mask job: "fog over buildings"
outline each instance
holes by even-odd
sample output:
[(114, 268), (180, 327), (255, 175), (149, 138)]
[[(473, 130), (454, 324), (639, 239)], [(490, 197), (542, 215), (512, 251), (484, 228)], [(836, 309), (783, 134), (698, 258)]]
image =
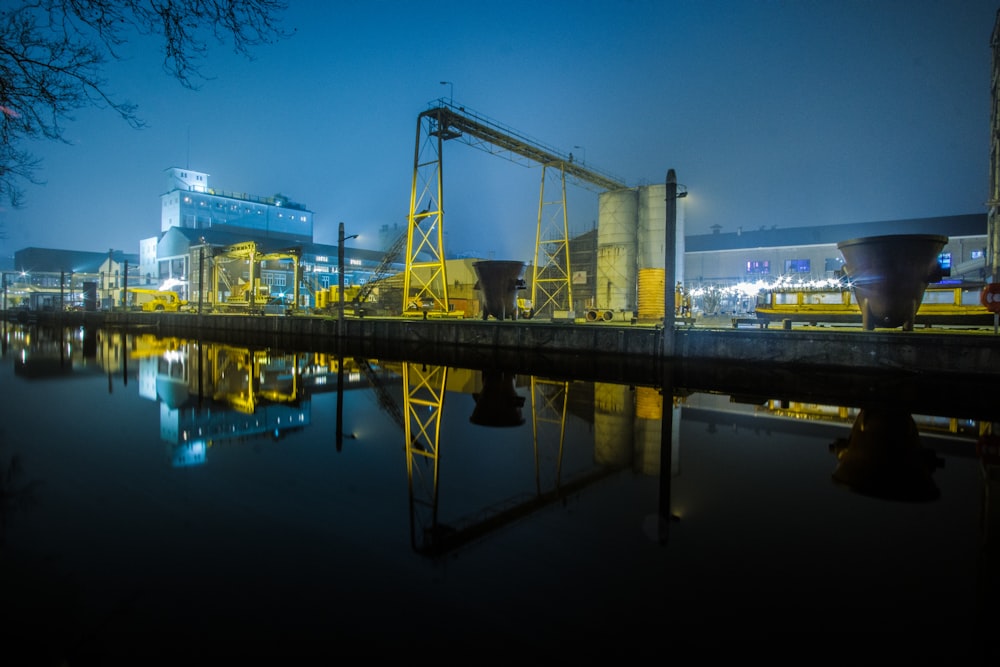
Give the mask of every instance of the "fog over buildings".
[[(149, 127), (137, 132), (107, 110), (85, 108), (67, 128), (69, 144), (41, 143), (28, 147), (43, 160), (43, 185), (29, 187), (24, 209), (0, 211), (8, 238), (0, 241), (0, 256), (9, 257), (21, 247), (47, 247), (137, 252), (139, 241), (159, 233), (165, 169), (176, 166), (208, 173), (218, 188), (269, 197), (281, 194), (311, 210), (316, 242), (334, 243), (342, 220), (360, 247), (377, 249), (379, 228), (404, 223), (408, 213), (417, 115), (439, 97), (462, 104), (620, 177), (633, 186), (662, 182), (671, 167), (690, 193), (684, 202), (687, 233), (822, 225), (982, 213), (988, 190), (991, 36), (998, 4), (981, 0), (958, 3), (892, 0), (813, 3), (656, 1), (477, 4), (449, 2), (293, 3), (283, 22), (296, 33), (291, 39), (259, 49), (251, 62), (216, 47), (205, 62), (208, 78), (197, 92), (184, 89), (162, 72), (159, 52), (138, 37), (107, 70), (110, 88), (136, 102)], [(444, 157), (447, 251), (451, 253), (530, 260), (534, 250), (541, 172), (453, 142)], [(574, 233), (594, 228), (598, 195), (574, 188), (569, 194), (569, 225)]]

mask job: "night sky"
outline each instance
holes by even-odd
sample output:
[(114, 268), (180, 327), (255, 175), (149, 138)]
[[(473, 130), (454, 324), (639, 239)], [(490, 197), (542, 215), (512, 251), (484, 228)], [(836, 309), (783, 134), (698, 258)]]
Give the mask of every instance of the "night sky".
[[(315, 241), (335, 244), (340, 220), (358, 247), (379, 249), (375, 232), (383, 225), (404, 224), (408, 212), (417, 115), (442, 96), (619, 177), (631, 186), (662, 182), (671, 167), (690, 194), (684, 201), (687, 234), (776, 226), (780, 228), (984, 212), (989, 180), (990, 39), (999, 3), (985, 0), (778, 1), (644, 0), (525, 2), (293, 2), (282, 23), (295, 36), (258, 49), (250, 62), (223, 45), (212, 47), (203, 68), (207, 78), (198, 91), (188, 91), (162, 71), (158, 44), (138, 36), (124, 51), (128, 58), (107, 68), (111, 91), (137, 104), (148, 128), (136, 131), (108, 110), (86, 109), (66, 128), (70, 146), (41, 141), (28, 147), (43, 160), (43, 186), (29, 186), (22, 210), (0, 209), (8, 238), (0, 241), (0, 255), (29, 246), (101, 251), (113, 248), (137, 253), (139, 241), (160, 233), (160, 195), (166, 191), (165, 168), (179, 166), (209, 173), (211, 187), (263, 196), (281, 193), (315, 212)], [(454, 141), (444, 149), (446, 252), (530, 261), (534, 252), (541, 168), (523, 166)], [(596, 225), (597, 195), (571, 186), (569, 215), (572, 234)]]

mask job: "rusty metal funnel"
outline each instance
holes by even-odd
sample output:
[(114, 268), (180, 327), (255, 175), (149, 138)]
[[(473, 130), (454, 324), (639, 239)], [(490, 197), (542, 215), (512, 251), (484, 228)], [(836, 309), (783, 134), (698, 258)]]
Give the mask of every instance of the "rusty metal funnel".
[(901, 327), (905, 330), (912, 330), (916, 313), (928, 284), (940, 280), (943, 274), (937, 257), (949, 239), (945, 236), (939, 235), (916, 234), (912, 235), (890, 235), (859, 238), (840, 242), (838, 246), (845, 260), (845, 271), (852, 284), (858, 304), (861, 309), (864, 330)]
[(499, 320), (510, 319), (517, 319), (517, 291), (525, 288), (524, 274), (526, 267), (526, 262), (489, 260), (474, 262), (473, 267), (477, 275), (477, 284), (473, 287), (483, 293), (483, 320), (487, 319), (491, 315)]

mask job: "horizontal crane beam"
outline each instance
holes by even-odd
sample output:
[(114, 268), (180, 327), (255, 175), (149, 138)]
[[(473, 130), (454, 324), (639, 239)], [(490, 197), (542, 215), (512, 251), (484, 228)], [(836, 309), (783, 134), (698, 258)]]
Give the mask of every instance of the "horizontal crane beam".
[(456, 107), (445, 100), (439, 100), (436, 106), (425, 111), (420, 115), (434, 117), (438, 124), (437, 130), (444, 140), (461, 139), (467, 144), (476, 146), (474, 139), (546, 166), (562, 163), (566, 175), (586, 187), (590, 186), (602, 190), (617, 190), (629, 187), (619, 178), (585, 166), (574, 161), (571, 155), (564, 154), (556, 149), (546, 146), (481, 115), (461, 107)]

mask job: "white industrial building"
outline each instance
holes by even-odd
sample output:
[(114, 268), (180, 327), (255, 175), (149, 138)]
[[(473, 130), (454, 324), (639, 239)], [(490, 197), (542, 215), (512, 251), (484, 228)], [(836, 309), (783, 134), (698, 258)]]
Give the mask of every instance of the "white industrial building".
[[(950, 271), (949, 279), (978, 283), (988, 280), (986, 213), (848, 224), (780, 228), (776, 226), (748, 230), (738, 226), (727, 233), (717, 224), (708, 235), (686, 235), (683, 200), (677, 201), (675, 280), (690, 292), (708, 288), (755, 290), (759, 286), (784, 282), (810, 282), (841, 276), (844, 260), (837, 243), (853, 239), (877, 236), (926, 234), (945, 236), (948, 240), (938, 260)], [(585, 269), (588, 257), (581, 252), (574, 266), (574, 274), (590, 271), (594, 281), (576, 280), (588, 309), (633, 313), (641, 320), (663, 318), (664, 298), (666, 185), (660, 184), (602, 192), (599, 198), (599, 211), (593, 259)]]
[(167, 168), (168, 190), (161, 197), (161, 234), (174, 227), (190, 229), (217, 229), (269, 240), (310, 243), (313, 239), (313, 213), (304, 206), (280, 194), (264, 197), (245, 193), (219, 190), (209, 187), (208, 174), (178, 167)]

